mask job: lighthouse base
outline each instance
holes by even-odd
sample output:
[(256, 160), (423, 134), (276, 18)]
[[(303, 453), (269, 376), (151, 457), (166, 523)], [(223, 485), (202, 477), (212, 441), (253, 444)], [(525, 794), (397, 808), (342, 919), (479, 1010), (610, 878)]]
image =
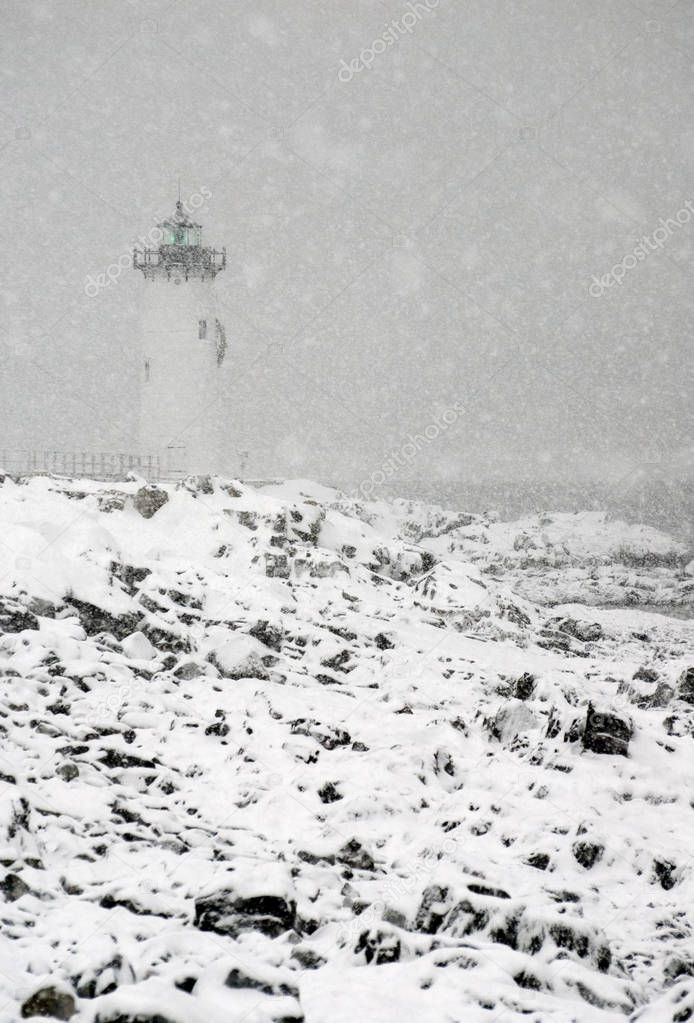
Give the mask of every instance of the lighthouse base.
[(223, 416), (221, 405), (220, 330), (212, 280), (146, 280), (145, 305), (142, 324), (142, 352), (139, 441), (140, 449), (158, 458), (162, 477), (173, 478), (189, 474), (203, 474), (221, 471), (220, 426)]

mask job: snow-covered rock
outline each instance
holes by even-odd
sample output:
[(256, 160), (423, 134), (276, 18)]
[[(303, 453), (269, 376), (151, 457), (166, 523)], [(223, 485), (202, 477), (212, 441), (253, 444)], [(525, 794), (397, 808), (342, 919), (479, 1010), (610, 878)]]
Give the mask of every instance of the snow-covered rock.
[(691, 860), (694, 718), (691, 622), (638, 608), (674, 604), (683, 616), (692, 601), (691, 552), (655, 530), (612, 522), (597, 513), (537, 516), (510, 524), (406, 501), (365, 503), (304, 480), (255, 489), (244, 483), (199, 476), (157, 489), (156, 506), (141, 497), (142, 480), (115, 485), (41, 478), (18, 482), (5, 477), (0, 498), (0, 1023), (40, 1010), (77, 1023), (194, 1023), (421, 1019), (603, 1021), (688, 1019), (694, 963)]

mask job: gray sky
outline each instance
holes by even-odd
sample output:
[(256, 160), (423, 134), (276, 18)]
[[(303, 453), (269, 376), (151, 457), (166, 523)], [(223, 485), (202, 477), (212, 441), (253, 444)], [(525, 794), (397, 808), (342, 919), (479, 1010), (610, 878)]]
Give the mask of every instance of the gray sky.
[[(173, 207), (179, 174), (184, 198), (205, 187), (212, 195), (199, 213), (209, 244), (227, 245), (228, 270), (217, 279), (229, 344), (229, 390), (220, 414), (228, 425), (229, 450), (249, 450), (248, 472), (361, 480), (395, 454), (401, 477), (475, 477), (621, 473), (644, 460), (683, 465), (691, 439), (691, 278), (694, 195), (694, 6), (691, 0), (442, 0), (437, 4), (341, 0), (0, 0), (2, 61), (0, 103), (0, 178), (5, 240), (1, 258), (2, 446), (130, 450), (134, 443), (134, 374), (139, 368), (136, 315), (144, 281), (129, 269), (91, 298), (84, 288)], [(446, 413), (451, 422), (409, 460), (404, 446)]]

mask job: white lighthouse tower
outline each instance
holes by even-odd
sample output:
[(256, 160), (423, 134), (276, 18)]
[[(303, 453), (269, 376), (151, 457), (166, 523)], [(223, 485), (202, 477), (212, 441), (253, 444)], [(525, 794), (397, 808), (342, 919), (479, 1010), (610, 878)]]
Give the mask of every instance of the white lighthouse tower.
[(201, 225), (191, 222), (179, 198), (174, 216), (158, 225), (160, 241), (158, 247), (134, 249), (133, 266), (144, 274), (144, 289), (141, 334), (139, 445), (141, 453), (157, 456), (163, 474), (179, 475), (220, 471), (221, 369), (226, 350), (225, 330), (216, 310), (214, 283), (216, 276), (226, 265), (226, 252), (203, 246)]

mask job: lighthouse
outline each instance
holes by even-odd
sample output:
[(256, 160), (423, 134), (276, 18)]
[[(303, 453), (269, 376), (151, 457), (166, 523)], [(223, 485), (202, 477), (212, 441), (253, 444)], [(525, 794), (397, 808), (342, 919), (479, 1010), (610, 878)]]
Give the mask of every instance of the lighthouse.
[(223, 364), (226, 352), (225, 330), (217, 312), (215, 296), (215, 277), (226, 267), (226, 249), (217, 250), (203, 245), (201, 224), (193, 223), (179, 198), (173, 216), (158, 225), (155, 234), (159, 245), (134, 249), (133, 266), (143, 274), (139, 387), (139, 452), (157, 457), (162, 475), (172, 476), (220, 471), (222, 410), (220, 406)]

